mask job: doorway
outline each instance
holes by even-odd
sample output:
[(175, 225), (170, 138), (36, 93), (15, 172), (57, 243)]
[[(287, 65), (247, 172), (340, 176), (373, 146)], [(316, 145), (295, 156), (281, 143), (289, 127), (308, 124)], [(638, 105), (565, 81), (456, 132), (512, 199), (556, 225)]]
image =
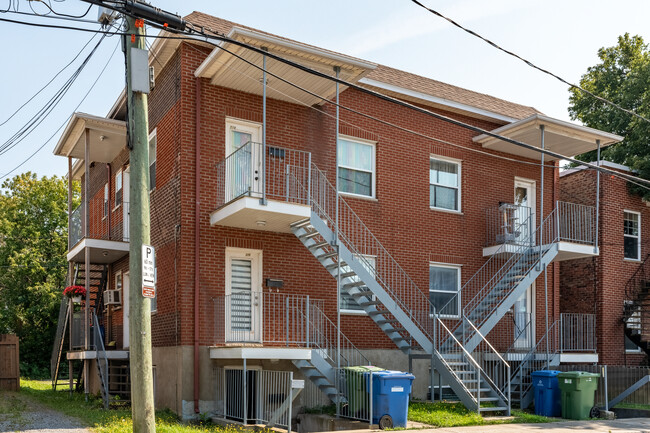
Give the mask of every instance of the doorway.
[[(521, 216), (519, 219), (520, 230), (516, 230), (516, 244), (528, 243), (531, 245), (535, 245), (535, 239), (530, 237), (534, 232), (536, 225), (536, 198), (535, 194), (536, 190), (536, 184), (534, 180), (515, 177), (514, 186), (514, 204), (523, 208), (527, 208), (528, 210), (522, 209), (518, 212)], [(528, 218), (528, 223), (525, 222)]]
[(261, 124), (232, 119), (226, 119), (226, 126), (227, 134), (226, 138), (225, 187), (225, 202), (227, 203), (243, 195), (249, 195), (261, 196), (262, 180), (261, 176), (263, 155), (261, 155)]
[(226, 290), (225, 315), (226, 337), (228, 342), (262, 342), (262, 308), (261, 277), (262, 251), (234, 248), (226, 248)]

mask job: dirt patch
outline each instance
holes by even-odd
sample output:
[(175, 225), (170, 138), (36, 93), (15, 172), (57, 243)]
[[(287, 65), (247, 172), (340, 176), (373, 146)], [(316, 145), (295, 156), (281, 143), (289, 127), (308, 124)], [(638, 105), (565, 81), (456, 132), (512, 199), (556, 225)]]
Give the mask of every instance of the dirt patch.
[(80, 421), (52, 410), (32, 401), (19, 393), (13, 392), (0, 392), (0, 432), (7, 432), (30, 431), (30, 433), (92, 433)]

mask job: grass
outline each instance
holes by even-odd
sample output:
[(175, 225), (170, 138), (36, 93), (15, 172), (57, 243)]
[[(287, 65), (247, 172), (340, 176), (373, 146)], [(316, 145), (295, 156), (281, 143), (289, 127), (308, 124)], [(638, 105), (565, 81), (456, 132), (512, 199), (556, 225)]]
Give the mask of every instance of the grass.
[(513, 417), (502, 420), (486, 420), (480, 415), (475, 412), (469, 412), (461, 402), (437, 402), (433, 403), (423, 402), (410, 402), (408, 417), (409, 421), (414, 421), (438, 427), (449, 427), (513, 423), (544, 423), (556, 421), (552, 418), (535, 415), (519, 410), (512, 410)]
[(13, 393), (3, 393), (2, 397), (0, 400), (0, 423), (8, 423), (7, 427), (9, 427), (17, 431), (23, 430), (21, 428), (25, 421), (22, 415), (26, 409), (26, 404)]
[(627, 403), (626, 403), (620, 403), (614, 407), (618, 408), (635, 409), (646, 410), (650, 410), (650, 404)]
[[(80, 420), (97, 433), (130, 433), (134, 430), (131, 415), (131, 408), (104, 411), (101, 399), (93, 397), (86, 403), (83, 393), (74, 393), (71, 398), (69, 393), (64, 391), (53, 392), (49, 381), (21, 380), (21, 389), (20, 394), (48, 407)], [(236, 427), (221, 427), (206, 423), (195, 425), (183, 424), (173, 412), (166, 410), (164, 411), (156, 411), (156, 431), (162, 433), (209, 433), (213, 432), (230, 433), (244, 431)], [(3, 406), (7, 401), (0, 401), (0, 413), (4, 413)], [(20, 412), (18, 407), (18, 417)]]

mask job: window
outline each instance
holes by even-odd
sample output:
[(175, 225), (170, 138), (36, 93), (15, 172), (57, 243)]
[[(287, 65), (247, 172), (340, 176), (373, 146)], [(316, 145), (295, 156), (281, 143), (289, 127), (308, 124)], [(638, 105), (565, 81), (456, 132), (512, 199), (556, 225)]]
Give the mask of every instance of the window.
[(375, 197), (375, 145), (368, 142), (355, 141), (345, 138), (339, 138), (338, 143), (338, 156), (337, 154), (338, 166), (339, 192), (371, 197)]
[[(345, 313), (352, 313), (363, 312), (364, 310), (356, 301), (356, 300), (341, 288), (341, 294), (340, 298), (341, 306), (341, 311)], [(366, 270), (374, 277), (375, 272), (376, 260), (375, 256), (363, 255), (364, 256), (354, 255), (355, 258), (361, 265)], [(348, 266), (341, 266), (341, 274), (351, 272), (351, 268)], [(356, 282), (361, 280), (358, 276), (351, 277), (351, 279)]]
[(150, 134), (149, 139), (149, 175), (150, 181), (149, 190), (155, 189), (156, 183), (156, 177), (157, 147), (157, 129), (153, 129), (155, 130)]
[(430, 160), (430, 207), (455, 211), (460, 211), (460, 162), (448, 159), (442, 159), (438, 157), (432, 157)]
[(641, 348), (634, 343), (629, 337), (625, 336), (624, 337), (624, 347), (626, 352), (641, 352)]
[(104, 191), (103, 212), (103, 217), (107, 217), (109, 212), (109, 185), (107, 182), (104, 187)]
[(624, 211), (624, 258), (631, 260), (640, 260), (640, 213), (629, 211)]
[(445, 265), (431, 264), (429, 270), (429, 289), (430, 301), (437, 312), (446, 317), (460, 317), (460, 298), (459, 294), (460, 286), (460, 267), (456, 265)]
[[(624, 307), (627, 314), (631, 313), (626, 320), (625, 327), (634, 331), (641, 333), (642, 329), (641, 309), (638, 306), (634, 307), (634, 302), (625, 299), (624, 303)], [(640, 352), (641, 348), (638, 346), (626, 335), (624, 338), (624, 348), (626, 352)]]
[(122, 201), (123, 193), (122, 183), (123, 177), (123, 172), (121, 169), (116, 173), (115, 178), (115, 205), (116, 207), (120, 205), (121, 205)]

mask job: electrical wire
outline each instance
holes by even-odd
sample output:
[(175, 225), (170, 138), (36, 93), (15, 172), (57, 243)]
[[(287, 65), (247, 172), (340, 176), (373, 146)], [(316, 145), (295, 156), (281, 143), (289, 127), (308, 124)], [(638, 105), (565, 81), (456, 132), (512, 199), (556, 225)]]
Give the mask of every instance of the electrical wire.
[[(51, 141), (68, 122), (71, 116), (70, 115), (48, 139), (29, 156), (19, 164), (5, 174), (0, 175), (0, 180), (5, 178), (14, 172), (21, 167), (30, 160), (47, 145), (51, 142)], [(81, 100), (74, 109), (73, 113), (77, 111), (81, 105), (86, 99), (97, 83), (107, 68), (115, 54), (119, 46), (121, 41), (118, 41), (111, 55), (89, 89)]]
[(15, 116), (30, 102), (44, 90), (66, 69), (78, 58), (90, 43), (98, 35), (94, 34), (86, 43), (80, 50), (72, 59), (69, 63), (68, 63), (53, 76), (43, 87), (34, 94), (5, 120), (0, 123), (0, 126), (3, 126)]
[(530, 61), (520, 56), (515, 53), (504, 48), (492, 41), (482, 36), (474, 31), (463, 26), (439, 12), (426, 6), (417, 0), (411, 0), (412, 2), (433, 14), (447, 21), (458, 28), (468, 33), (473, 36), (478, 38), (495, 48), (523, 62), (527, 65), (558, 80), (564, 84), (604, 103), (644, 121), (650, 123), (649, 119), (633, 111), (625, 108), (614, 102), (597, 95), (592, 92), (572, 83), (557, 75), (547, 70), (536, 65)]
[[(55, 15), (65, 18), (74, 18), (76, 19), (83, 18), (88, 15), (91, 9), (94, 5), (90, 4), (87, 10), (81, 15), (72, 15), (60, 13), (58, 13), (47, 3), (43, 1), (38, 1), (38, 2), (42, 4), (47, 8), (49, 9), (49, 11)], [(32, 1), (36, 1), (37, 0), (31, 0), (30, 3), (30, 7)]]
[[(312, 69), (269, 52), (240, 41), (234, 40), (225, 35), (207, 27), (199, 27), (209, 31), (212, 35), (194, 30), (196, 34), (174, 31), (156, 23), (148, 22), (152, 27), (187, 36), (178, 36), (144, 35), (148, 38), (161, 39), (170, 39), (195, 41), (202, 41), (222, 48), (219, 44), (209, 41), (212, 39), (231, 43), (264, 55), (310, 74), (336, 82), (392, 103), (403, 106), (454, 125), (510, 143), (533, 151), (551, 156), (557, 159), (561, 159), (631, 181), (644, 183), (650, 186), (650, 181), (634, 176), (619, 173), (609, 169), (569, 157), (546, 149), (542, 149), (492, 132), (442, 115), (398, 99), (346, 81)], [(65, 29), (90, 32), (130, 35), (124, 32), (110, 32), (106, 31), (38, 23), (30, 23), (1, 18), (0, 21), (32, 26)], [(125, 11), (118, 10), (126, 15), (133, 16)]]
[(38, 112), (30, 119), (9, 139), (0, 145), (0, 156), (13, 148), (28, 136), (41, 124), (60, 102), (76, 80), (104, 40), (105, 36), (102, 36), (97, 43), (86, 57), (81, 64), (58, 91), (54, 94)]

